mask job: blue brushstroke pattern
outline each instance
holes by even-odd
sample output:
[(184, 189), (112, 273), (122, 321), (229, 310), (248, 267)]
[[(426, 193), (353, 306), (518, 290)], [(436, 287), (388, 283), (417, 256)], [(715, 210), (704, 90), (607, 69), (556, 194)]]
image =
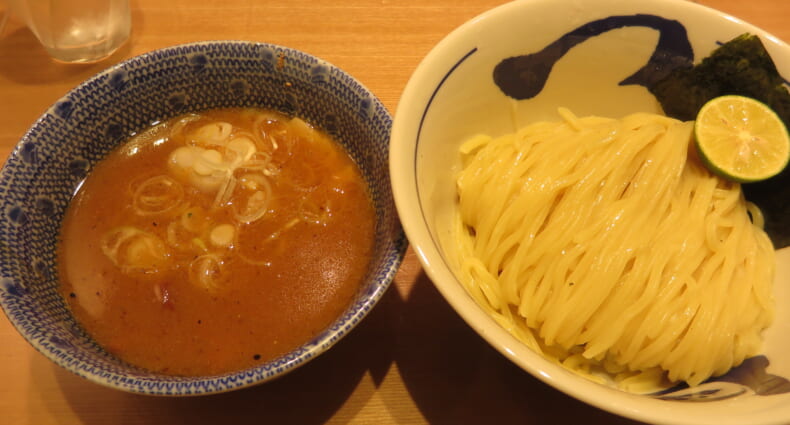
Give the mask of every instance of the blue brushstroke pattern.
[(645, 27), (658, 30), (660, 34), (657, 46), (647, 64), (622, 81), (619, 85), (640, 85), (648, 87), (667, 76), (671, 71), (679, 67), (688, 67), (693, 64), (694, 56), (685, 28), (680, 22), (646, 14), (613, 16), (587, 23), (564, 35), (538, 52), (504, 59), (495, 68), (493, 74), (494, 81), (504, 94), (518, 100), (522, 100), (532, 98), (541, 92), (554, 65), (573, 47), (591, 38), (612, 30), (627, 27)]

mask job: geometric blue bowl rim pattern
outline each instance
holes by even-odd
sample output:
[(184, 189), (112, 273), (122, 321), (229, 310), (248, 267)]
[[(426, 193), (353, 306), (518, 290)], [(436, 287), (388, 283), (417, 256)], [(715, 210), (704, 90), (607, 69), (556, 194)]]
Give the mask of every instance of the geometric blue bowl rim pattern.
[[(0, 171), (0, 304), (10, 321), (35, 349), (58, 365), (90, 381), (113, 388), (142, 394), (179, 396), (218, 393), (253, 385), (279, 377), (326, 351), (356, 326), (383, 296), (397, 272), (408, 244), (394, 205), (389, 178), (388, 153), (392, 119), (386, 108), (372, 93), (347, 73), (327, 62), (301, 51), (268, 43), (232, 40), (196, 42), (169, 47), (136, 56), (97, 74), (64, 95), (43, 114), (23, 136)], [(56, 247), (60, 222), (73, 194), (94, 164), (127, 138), (154, 123), (185, 113), (223, 107), (258, 107), (274, 109), (305, 119), (333, 135), (353, 157), (367, 182), (378, 219), (375, 231), (376, 245), (365, 281), (350, 306), (331, 326), (299, 348), (275, 360), (237, 372), (207, 377), (181, 377), (156, 374), (128, 365), (101, 349), (75, 322), (57, 289)]]

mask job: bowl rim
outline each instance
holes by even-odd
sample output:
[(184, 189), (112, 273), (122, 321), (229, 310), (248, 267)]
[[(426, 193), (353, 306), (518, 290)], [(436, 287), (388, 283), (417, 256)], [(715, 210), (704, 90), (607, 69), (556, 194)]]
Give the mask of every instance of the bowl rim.
[[(472, 47), (462, 39), (470, 33), (480, 34), (490, 19), (510, 14), (516, 14), (520, 9), (562, 4), (572, 6), (575, 0), (517, 0), (487, 10), (454, 29), (433, 47), (418, 65), (405, 86), (396, 109), (391, 139), (390, 158), (391, 175), (401, 177), (393, 180), (393, 193), (402, 224), (413, 249), (427, 274), (443, 297), (470, 327), (503, 356), (539, 380), (586, 404), (627, 418), (653, 423), (684, 425), (719, 425), (748, 423), (771, 424), (786, 423), (790, 416), (790, 408), (785, 410), (786, 418), (777, 417), (769, 411), (753, 411), (727, 416), (712, 416), (710, 411), (686, 410), (680, 415), (677, 402), (656, 399), (612, 389), (583, 378), (550, 361), (525, 346), (492, 319), (466, 292), (453, 273), (430, 230), (419, 193), (417, 173), (419, 136), (425, 115), (420, 118), (415, 111), (426, 112), (444, 80), (436, 86), (436, 75), (448, 75), (457, 64), (441, 57), (444, 50), (469, 52)], [(686, 11), (706, 15), (711, 20), (731, 21), (750, 32), (790, 50), (790, 45), (764, 30), (736, 17), (707, 6), (683, 0), (654, 0), (650, 3), (639, 4), (648, 11), (672, 9), (675, 16), (682, 16)], [(427, 97), (422, 86), (435, 87), (435, 91)], [(603, 0), (608, 6), (616, 1)]]
[[(55, 364), (84, 379), (103, 386), (127, 392), (155, 396), (198, 396), (223, 393), (264, 383), (281, 377), (314, 359), (331, 348), (358, 325), (378, 303), (394, 280), (407, 250), (408, 242), (399, 219), (394, 210), (394, 201), (391, 194), (391, 181), (385, 180), (389, 187), (382, 191), (383, 199), (382, 206), (393, 208), (389, 221), (377, 224), (385, 238), (381, 252), (382, 264), (377, 274), (375, 267), (370, 266), (366, 275), (372, 283), (366, 291), (358, 291), (356, 297), (328, 327), (300, 346), (270, 361), (240, 370), (208, 376), (176, 376), (151, 373), (120, 361), (124, 368), (122, 375), (85, 366), (79, 362), (64, 360), (33, 335), (12, 315), (7, 306), (7, 298), (13, 296), (6, 285), (8, 277), (2, 276), (0, 288), (0, 306), (8, 319), (17, 331), (33, 348)], [(20, 161), (23, 144), (35, 137), (36, 130), (58, 103), (98, 82), (103, 78), (117, 71), (156, 62), (171, 53), (196, 51), (204, 54), (222, 46), (249, 46), (266, 48), (286, 56), (297, 55), (325, 66), (332, 74), (343, 78), (345, 84), (353, 84), (370, 99), (373, 112), (370, 117), (380, 118), (387, 131), (378, 149), (385, 155), (389, 147), (392, 115), (377, 96), (360, 81), (343, 69), (319, 57), (298, 49), (266, 42), (234, 39), (217, 39), (188, 42), (162, 47), (138, 54), (101, 70), (67, 91), (40, 115), (17, 142), (0, 170), (0, 179), (10, 173), (9, 166)], [(102, 350), (91, 338), (95, 348)], [(149, 383), (145, 387), (140, 382)]]

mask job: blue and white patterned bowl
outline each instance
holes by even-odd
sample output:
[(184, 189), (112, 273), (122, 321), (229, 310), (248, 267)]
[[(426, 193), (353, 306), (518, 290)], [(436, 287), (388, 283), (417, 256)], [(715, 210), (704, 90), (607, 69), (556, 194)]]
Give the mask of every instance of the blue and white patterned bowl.
[[(275, 45), (240, 41), (217, 41), (182, 45), (154, 51), (131, 59), (94, 76), (58, 100), (22, 138), (0, 173), (0, 304), (13, 325), (39, 351), (59, 365), (91, 381), (121, 390), (154, 395), (195, 395), (228, 391), (274, 379), (309, 361), (332, 346), (364, 318), (388, 288), (398, 268), (407, 244), (392, 199), (387, 163), (391, 116), (381, 102), (355, 79), (329, 63), (299, 51)], [(100, 348), (78, 327), (57, 291), (56, 242), (61, 220), (75, 189), (94, 164), (129, 135), (154, 123), (183, 113), (219, 107), (264, 107), (295, 115), (323, 128), (338, 139), (358, 163), (370, 188), (377, 215), (375, 251), (364, 284), (351, 306), (322, 334), (285, 356), (257, 367), (223, 375), (191, 378), (158, 375), (125, 364)]]
[[(633, 394), (587, 380), (542, 357), (517, 340), (476, 304), (458, 281), (453, 226), (457, 207), (455, 178), (460, 166), (459, 144), (480, 132), (496, 137), (538, 120), (558, 120), (557, 107), (568, 107), (579, 116), (592, 115), (619, 117), (635, 112), (662, 112), (658, 103), (646, 87), (674, 65), (697, 62), (721, 44), (745, 32), (759, 35), (786, 82), (790, 76), (790, 47), (770, 34), (738, 19), (685, 0), (626, 1), (622, 0), (524, 0), (507, 3), (466, 22), (435, 46), (417, 68), (403, 91), (394, 119), (390, 155), (393, 191), (403, 226), (425, 270), (446, 300), (473, 329), (511, 361), (541, 380), (574, 397), (598, 407), (645, 422), (669, 424), (790, 424), (790, 283), (790, 228), (787, 224), (787, 197), (780, 198), (775, 216), (781, 222), (768, 231), (776, 243), (778, 257), (775, 293), (777, 312), (774, 323), (764, 334), (764, 351), (732, 371), (692, 389), (675, 388), (659, 394)], [(528, 66), (514, 70), (520, 80), (517, 91), (496, 77), (511, 57)]]

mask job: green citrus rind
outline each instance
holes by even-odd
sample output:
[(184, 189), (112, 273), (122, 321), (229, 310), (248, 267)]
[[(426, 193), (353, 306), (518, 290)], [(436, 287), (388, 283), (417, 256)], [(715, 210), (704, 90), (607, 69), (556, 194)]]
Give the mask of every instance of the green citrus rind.
[(715, 98), (707, 102), (699, 111), (694, 128), (695, 147), (703, 164), (712, 172), (726, 179), (742, 183), (747, 183), (765, 180), (778, 174), (787, 166), (790, 159), (790, 135), (783, 121), (770, 107), (759, 101), (748, 97), (735, 95), (728, 95)]

